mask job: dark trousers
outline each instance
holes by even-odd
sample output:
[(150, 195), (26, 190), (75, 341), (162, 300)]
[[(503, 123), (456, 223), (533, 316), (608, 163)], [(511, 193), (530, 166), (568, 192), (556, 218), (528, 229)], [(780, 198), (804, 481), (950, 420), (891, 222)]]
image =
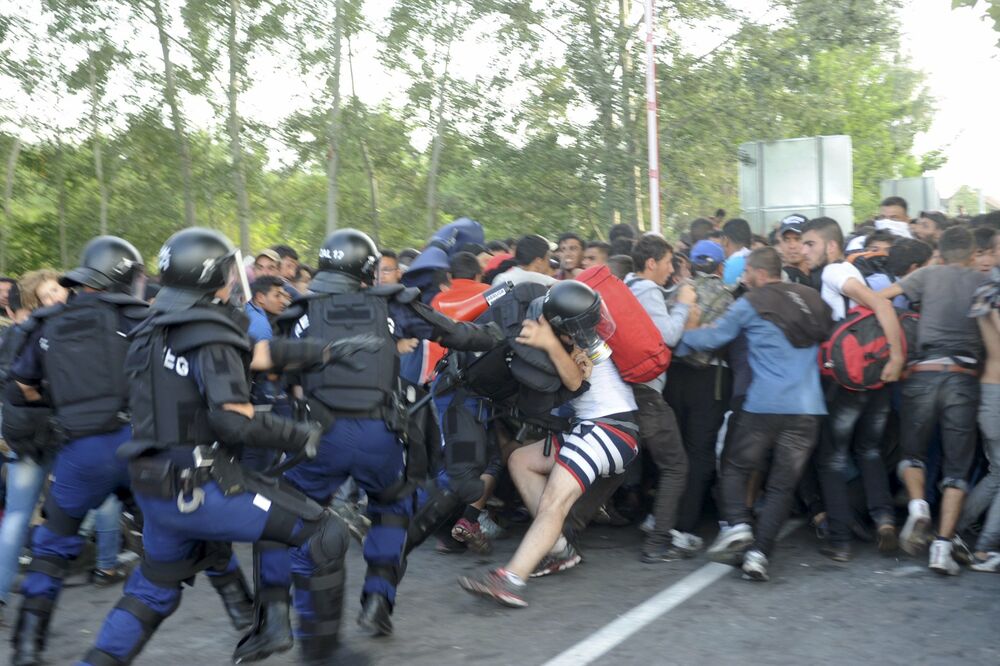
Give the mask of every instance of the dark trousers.
[(851, 540), (850, 526), (853, 520), (847, 487), (850, 458), (853, 449), (862, 477), (870, 516), (877, 524), (894, 521), (894, 512), (889, 487), (888, 475), (882, 456), (882, 442), (886, 429), (890, 408), (890, 391), (886, 388), (873, 391), (851, 391), (832, 384), (827, 391), (828, 412), (827, 425), (822, 431), (818, 459), (818, 472), (830, 526), (831, 538), (834, 542), (845, 543)]
[(679, 362), (672, 365), (669, 370), (665, 396), (676, 417), (688, 460), (688, 475), (686, 487), (681, 499), (676, 525), (678, 531), (693, 532), (700, 521), (705, 499), (712, 486), (716, 473), (716, 440), (727, 409), (731, 390), (731, 374), (728, 368), (717, 366), (698, 368)]
[(761, 511), (756, 524), (754, 548), (770, 556), (782, 525), (787, 518), (794, 500), (795, 490), (816, 443), (821, 417), (813, 415), (762, 414), (742, 412), (739, 417), (739, 427), (731, 446), (727, 448), (721, 474), (722, 513), (730, 525), (752, 522), (751, 510), (746, 503), (747, 487), (751, 474), (759, 469), (768, 456), (773, 455)]
[(667, 543), (670, 539), (669, 533), (675, 526), (678, 508), (687, 483), (688, 469), (688, 460), (674, 413), (660, 393), (644, 385), (634, 385), (633, 390), (638, 409), (638, 421), (640, 432), (640, 446), (647, 450), (658, 471), (658, 485), (653, 510), (655, 528), (649, 539), (656, 543)]

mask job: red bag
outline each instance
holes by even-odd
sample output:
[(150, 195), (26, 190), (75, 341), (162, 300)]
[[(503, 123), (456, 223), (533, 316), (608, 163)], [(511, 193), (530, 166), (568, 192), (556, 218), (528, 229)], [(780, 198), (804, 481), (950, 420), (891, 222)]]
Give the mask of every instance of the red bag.
[(607, 342), (612, 350), (612, 358), (623, 380), (632, 383), (641, 383), (653, 380), (668, 369), (672, 356), (670, 348), (665, 344), (659, 331), (639, 301), (627, 286), (602, 265), (589, 268), (575, 278), (591, 287), (600, 294), (617, 326), (615, 332)]
[[(890, 356), (890, 345), (873, 311), (866, 307), (857, 306), (850, 309), (843, 320), (837, 322), (830, 338), (820, 346), (819, 359), (821, 374), (831, 378), (843, 387), (854, 391), (877, 390), (884, 386), (880, 376)], [(903, 356), (912, 343), (918, 317), (913, 313), (899, 313), (902, 330)]]

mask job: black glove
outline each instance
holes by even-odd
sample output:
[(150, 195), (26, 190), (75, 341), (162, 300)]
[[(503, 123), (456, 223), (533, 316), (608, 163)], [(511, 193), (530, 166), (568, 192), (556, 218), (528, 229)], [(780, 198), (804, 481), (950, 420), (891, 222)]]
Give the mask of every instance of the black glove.
[(324, 363), (329, 364), (338, 363), (359, 352), (373, 353), (381, 349), (386, 341), (373, 334), (363, 334), (345, 338), (329, 343), (324, 349)]

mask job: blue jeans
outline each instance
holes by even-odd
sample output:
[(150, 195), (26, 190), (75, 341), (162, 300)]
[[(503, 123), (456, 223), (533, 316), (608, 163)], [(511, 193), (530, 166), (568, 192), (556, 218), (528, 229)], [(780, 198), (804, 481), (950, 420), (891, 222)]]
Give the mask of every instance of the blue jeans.
[(6, 509), (0, 528), (0, 601), (7, 602), (12, 582), (19, 569), (18, 558), (26, 541), (29, 524), (40, 495), (43, 484), (51, 466), (51, 461), (43, 467), (30, 458), (23, 458), (7, 463)]
[(121, 527), (120, 522), (122, 506), (120, 501), (116, 495), (109, 495), (101, 506), (89, 512), (81, 526), (81, 531), (85, 533), (93, 533), (96, 538), (97, 549), (96, 558), (96, 568), (104, 570), (112, 570), (117, 566), (119, 553), (121, 549)]

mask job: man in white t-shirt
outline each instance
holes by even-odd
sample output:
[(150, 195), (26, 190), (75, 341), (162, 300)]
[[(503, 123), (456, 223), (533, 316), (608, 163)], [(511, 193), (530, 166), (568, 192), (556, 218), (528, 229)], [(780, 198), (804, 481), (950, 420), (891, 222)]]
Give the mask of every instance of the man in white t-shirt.
[[(837, 562), (851, 559), (851, 526), (853, 518), (848, 495), (846, 475), (853, 449), (862, 475), (869, 513), (877, 528), (878, 546), (881, 552), (894, 552), (898, 545), (894, 509), (888, 483), (888, 474), (880, 451), (890, 409), (890, 393), (887, 387), (870, 391), (850, 391), (833, 382), (826, 390), (829, 416), (818, 447), (818, 468), (829, 525), (830, 536), (820, 551)], [(905, 362), (899, 322), (891, 301), (871, 291), (859, 270), (844, 259), (842, 230), (836, 221), (826, 216), (808, 221), (802, 228), (803, 251), (811, 270), (821, 270), (821, 297), (831, 308), (834, 322), (844, 319), (849, 309), (861, 304), (873, 311), (891, 346), (890, 358), (881, 375), (883, 382), (897, 382)]]
[(568, 404), (573, 410), (570, 430), (552, 435), (553, 450), (547, 456), (545, 440), (517, 449), (510, 457), (508, 467), (525, 505), (534, 516), (532, 524), (508, 564), (482, 575), (459, 577), (459, 585), (468, 592), (491, 599), (507, 607), (524, 607), (528, 605), (524, 595), (527, 579), (574, 567), (582, 558), (561, 532), (571, 507), (598, 478), (621, 474), (637, 454), (638, 427), (635, 414), (637, 407), (631, 388), (623, 380), (596, 334), (601, 318), (601, 301), (599, 296), (582, 282), (564, 281), (552, 287), (543, 304), (543, 316), (525, 321), (516, 342), (546, 351), (565, 388), (578, 393)]

